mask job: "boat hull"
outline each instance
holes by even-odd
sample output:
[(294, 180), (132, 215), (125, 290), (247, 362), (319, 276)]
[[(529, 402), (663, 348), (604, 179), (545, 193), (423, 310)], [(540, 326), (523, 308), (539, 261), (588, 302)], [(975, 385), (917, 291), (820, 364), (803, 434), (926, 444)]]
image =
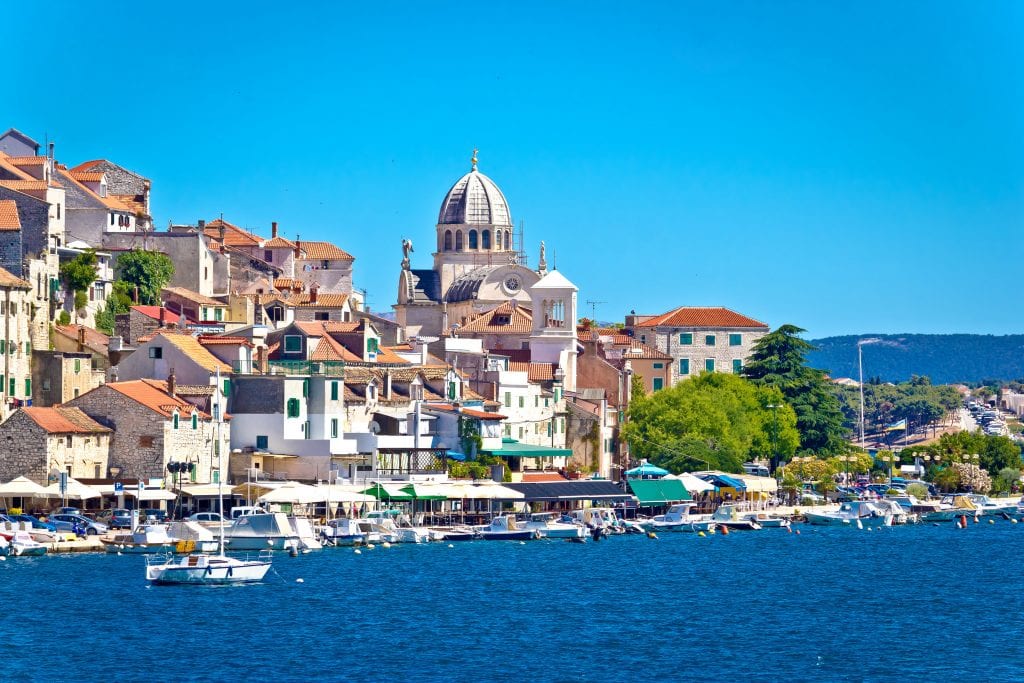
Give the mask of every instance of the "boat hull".
[(197, 556), (185, 556), (178, 561), (146, 565), (146, 579), (156, 585), (221, 585), (260, 582), (272, 566), (269, 559), (253, 560), (241, 560), (236, 558)]
[(534, 540), (540, 536), (536, 530), (520, 530), (518, 531), (482, 531), (481, 536), (482, 540), (495, 541), (510, 540), (514, 541), (519, 540), (519, 541)]

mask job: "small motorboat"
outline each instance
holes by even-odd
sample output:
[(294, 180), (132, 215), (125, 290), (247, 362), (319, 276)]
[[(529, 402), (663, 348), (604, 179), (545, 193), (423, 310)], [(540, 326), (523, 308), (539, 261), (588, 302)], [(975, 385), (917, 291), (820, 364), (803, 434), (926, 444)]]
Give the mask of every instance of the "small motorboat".
[(19, 530), (12, 533), (7, 550), (9, 555), (14, 556), (38, 556), (46, 554), (47, 547), (33, 539), (31, 534), (26, 530)]
[(480, 538), (480, 532), (472, 527), (465, 525), (437, 528), (431, 530), (440, 533), (445, 541), (472, 541)]
[(481, 536), (484, 540), (518, 540), (523, 541), (540, 539), (540, 532), (536, 529), (527, 529), (518, 525), (516, 518), (512, 515), (503, 515), (494, 517), (489, 524), (479, 528)]
[(100, 536), (100, 541), (108, 553), (143, 554), (162, 553), (174, 552), (180, 539), (170, 536), (168, 532), (168, 526), (164, 524), (146, 524), (138, 526), (132, 533), (126, 533)]
[(890, 526), (892, 522), (892, 511), (877, 506), (873, 501), (852, 501), (842, 503), (838, 511), (804, 512), (808, 523), (815, 525), (836, 526), (852, 525), (861, 527), (866, 526)]
[(697, 506), (694, 502), (673, 504), (665, 514), (656, 516), (647, 521), (642, 523), (645, 530), (657, 533), (662, 532), (706, 532), (714, 530), (715, 522), (707, 515), (692, 514), (692, 509)]
[(760, 524), (762, 528), (788, 528), (791, 524), (789, 518), (774, 516), (764, 512), (750, 512), (743, 515), (743, 518), (752, 520)]
[(718, 528), (732, 531), (751, 530), (759, 530), (763, 527), (758, 521), (741, 517), (735, 505), (731, 504), (723, 504), (712, 514), (711, 519)]
[(541, 538), (587, 538), (587, 530), (581, 525), (574, 522), (559, 521), (557, 513), (534, 513), (522, 526), (526, 529), (535, 529), (540, 532)]

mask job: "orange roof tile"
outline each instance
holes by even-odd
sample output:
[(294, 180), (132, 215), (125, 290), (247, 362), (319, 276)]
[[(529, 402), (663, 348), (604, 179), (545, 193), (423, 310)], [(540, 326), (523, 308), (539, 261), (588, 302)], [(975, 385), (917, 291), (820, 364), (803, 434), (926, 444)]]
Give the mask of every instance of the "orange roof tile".
[(19, 278), (0, 266), (0, 287), (14, 288), (19, 289), (31, 289), (31, 284)]
[(277, 278), (273, 280), (273, 288), (280, 290), (290, 290), (295, 288), (302, 289), (304, 288), (304, 283), (300, 280), (292, 278)]
[(33, 179), (31, 180), (20, 180), (0, 179), (0, 186), (26, 194), (41, 199), (45, 200), (47, 191), (51, 186), (46, 181)]
[(723, 307), (689, 307), (683, 306), (645, 321), (636, 326), (645, 328), (660, 327), (675, 327), (724, 328), (768, 328), (766, 324)]
[(47, 161), (47, 157), (43, 156), (28, 156), (10, 157), (6, 157), (10, 163), (19, 166), (32, 166), (45, 165)]
[(56, 172), (70, 183), (76, 186), (83, 192), (90, 196), (111, 210), (127, 213), (135, 213), (135, 210), (112, 195), (102, 196), (98, 194), (75, 178), (66, 170), (60, 169)]
[(208, 415), (191, 404), (176, 396), (171, 396), (167, 391), (167, 381), (143, 379), (130, 381), (108, 383), (104, 385), (165, 417), (170, 417), (175, 408), (182, 414), (190, 415), (194, 411), (204, 418), (208, 418)]
[(311, 301), (311, 296), (309, 292), (286, 292), (279, 295), (270, 297), (265, 303), (275, 300), (279, 301), (289, 307), (318, 308), (340, 308), (344, 307), (349, 298), (347, 294), (339, 293), (318, 293), (317, 298), (315, 302)]
[(376, 360), (377, 363), (399, 364), (409, 364), (409, 362), (387, 347), (380, 347), (377, 353)]
[(461, 414), (479, 419), (498, 420), (506, 419), (506, 416), (501, 414), (462, 407), (458, 409), (452, 404), (443, 404), (429, 403), (424, 406), (432, 410), (437, 410), (445, 412), (460, 412)]
[(510, 302), (506, 302), (494, 309), (484, 313), (469, 321), (457, 331), (461, 334), (469, 332), (499, 334), (520, 334), (532, 332), (533, 321), (531, 310), (520, 305), (513, 306)]
[(20, 168), (9, 162), (10, 157), (9, 157), (0, 150), (0, 168), (2, 168), (9, 173), (13, 174), (16, 178), (20, 179), (29, 180), (34, 179), (31, 175), (27, 173)]
[(86, 171), (96, 165), (107, 161), (103, 159), (97, 159), (84, 162), (70, 169), (71, 171), (78, 172)]
[(241, 345), (253, 347), (252, 343), (244, 337), (222, 336), (206, 336), (202, 335), (198, 337), (199, 343), (204, 346), (223, 345)]
[(362, 357), (356, 355), (339, 342), (328, 335), (323, 335), (320, 339), (310, 358), (312, 361), (333, 361), (362, 362)]
[(55, 332), (71, 339), (77, 341), (80, 328), (85, 330), (85, 341), (86, 345), (92, 348), (106, 352), (109, 342), (109, 337), (101, 332), (89, 327), (75, 324), (65, 326), (57, 325), (54, 328)]
[(262, 247), (270, 249), (281, 248), (294, 249), (296, 245), (291, 241), (281, 237), (276, 237), (266, 241)]
[(166, 287), (161, 291), (192, 302), (207, 306), (213, 306), (226, 307), (227, 304), (205, 296), (188, 289), (180, 287)]
[(23, 413), (50, 434), (89, 434), (108, 433), (112, 430), (99, 424), (83, 412), (79, 408), (63, 407), (27, 407), (22, 409)]
[(220, 228), (224, 226), (225, 232), (223, 241), (226, 246), (233, 247), (247, 247), (258, 246), (264, 241), (260, 237), (228, 222), (218, 218), (205, 224), (204, 233), (207, 237), (220, 240)]
[[(131, 307), (131, 310), (136, 311), (154, 320), (160, 321), (162, 307), (149, 305), (136, 305)], [(164, 309), (164, 320), (165, 324), (175, 324), (181, 319), (179, 315), (168, 310)]]
[(657, 349), (632, 338), (627, 335), (615, 335), (612, 339), (611, 343), (612, 347), (622, 351), (625, 357), (633, 358), (659, 360), (672, 360), (672, 356), (666, 354)]
[(21, 225), (16, 202), (13, 200), (0, 200), (0, 231), (21, 230)]
[(160, 337), (171, 344), (199, 366), (212, 373), (218, 370), (227, 373), (233, 372), (231, 366), (221, 361), (203, 346), (198, 339), (190, 334), (177, 333), (161, 330), (154, 334), (154, 339)]
[(300, 249), (304, 252), (306, 260), (355, 260), (351, 255), (329, 242), (311, 241), (302, 241), (298, 245)]
[(67, 172), (73, 179), (82, 182), (101, 182), (105, 174), (102, 172), (78, 171), (71, 170)]

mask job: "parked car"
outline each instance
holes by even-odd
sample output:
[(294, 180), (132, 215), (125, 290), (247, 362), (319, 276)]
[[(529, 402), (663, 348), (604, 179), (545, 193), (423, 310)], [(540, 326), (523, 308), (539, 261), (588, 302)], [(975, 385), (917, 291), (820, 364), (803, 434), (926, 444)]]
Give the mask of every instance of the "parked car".
[(167, 517), (167, 513), (165, 510), (154, 508), (146, 508), (140, 511), (141, 514), (140, 519), (148, 522), (157, 522), (157, 523), (165, 521)]
[(97, 521), (105, 524), (112, 529), (130, 529), (132, 525), (132, 511), (128, 509), (116, 508), (117, 509), (106, 510), (97, 515)]
[(227, 522), (230, 520), (225, 520), (218, 512), (200, 512), (192, 514), (188, 518), (189, 521), (194, 521), (202, 523), (209, 523), (218, 524), (223, 521)]
[(61, 514), (82, 515), (82, 509), (75, 507), (59, 507), (51, 511), (51, 515), (54, 514)]
[(94, 535), (106, 533), (108, 529), (107, 525), (100, 522), (96, 522), (81, 515), (64, 513), (49, 515), (48, 521), (55, 526), (57, 531), (72, 532), (81, 535)]
[(33, 516), (27, 514), (9, 515), (11, 514), (5, 516), (13, 522), (26, 522), (30, 524), (33, 529), (44, 529), (50, 531), (56, 531), (56, 526), (53, 524), (48, 522), (44, 522)]

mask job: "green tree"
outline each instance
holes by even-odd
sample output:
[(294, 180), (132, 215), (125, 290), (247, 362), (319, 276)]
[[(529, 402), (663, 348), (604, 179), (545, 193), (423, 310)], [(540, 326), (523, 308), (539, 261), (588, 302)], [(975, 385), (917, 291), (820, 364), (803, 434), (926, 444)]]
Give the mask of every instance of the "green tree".
[(160, 292), (170, 281), (174, 274), (174, 264), (167, 255), (158, 252), (138, 250), (136, 249), (119, 257), (116, 268), (118, 279), (124, 281), (132, 288), (138, 288), (140, 304), (153, 305), (160, 304)]
[(74, 258), (62, 264), (59, 270), (61, 279), (70, 292), (85, 292), (96, 281), (98, 260), (94, 250), (87, 250)]
[(108, 296), (104, 310), (96, 314), (95, 320), (97, 329), (109, 335), (113, 334), (116, 319), (116, 315), (127, 313), (132, 305), (132, 301), (129, 283), (120, 280), (115, 281), (111, 292)]
[[(770, 455), (774, 436), (775, 447), (782, 456), (789, 457), (799, 445), (799, 436), (795, 427), (796, 417), (791, 408), (780, 401), (781, 395), (774, 389), (756, 386), (736, 375), (721, 373), (705, 373), (647, 396), (634, 397), (623, 433), (634, 455), (676, 472), (708, 468), (741, 473), (743, 463), (753, 456)], [(770, 410), (767, 405), (780, 405)]]
[(830, 455), (846, 452), (848, 448), (840, 405), (823, 373), (807, 366), (806, 355), (816, 347), (798, 336), (806, 330), (790, 324), (786, 324), (760, 338), (755, 344), (751, 355), (742, 371), (743, 375), (758, 385), (774, 387), (780, 391), (786, 402), (796, 414), (800, 442), (802, 450), (819, 455)]

